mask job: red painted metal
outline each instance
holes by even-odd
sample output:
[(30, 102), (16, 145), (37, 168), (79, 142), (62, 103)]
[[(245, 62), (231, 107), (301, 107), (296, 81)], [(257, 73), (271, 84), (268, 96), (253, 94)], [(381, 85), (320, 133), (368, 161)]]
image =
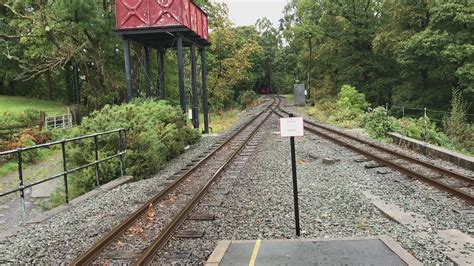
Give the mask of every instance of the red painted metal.
[(123, 30), (162, 28), (181, 26), (186, 27), (195, 33), (204, 40), (208, 40), (208, 16), (191, 0), (116, 0), (116, 30)]

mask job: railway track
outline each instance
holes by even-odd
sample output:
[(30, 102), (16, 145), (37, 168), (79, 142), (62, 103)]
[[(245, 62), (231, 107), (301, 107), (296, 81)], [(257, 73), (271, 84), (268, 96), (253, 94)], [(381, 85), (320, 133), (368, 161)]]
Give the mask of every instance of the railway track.
[[(376, 162), (381, 166), (386, 166), (412, 177), (434, 186), (464, 200), (470, 205), (474, 204), (474, 178), (430, 163), (370, 141), (362, 139), (325, 125), (305, 120), (304, 123), (305, 130), (330, 140), (338, 144), (346, 147), (362, 155), (367, 158)], [(290, 113), (278, 106), (274, 112), (282, 118)]]
[(154, 259), (155, 255), (175, 233), (182, 223), (187, 219), (189, 214), (200, 201), (211, 186), (239, 155), (272, 113), (273, 109), (279, 105), (281, 99), (273, 97), (272, 103), (252, 119), (241, 127), (225, 141), (197, 162), (183, 173), (172, 176), (176, 179), (162, 191), (147, 202), (72, 262), (72, 265), (101, 264), (123, 264), (146, 265)]

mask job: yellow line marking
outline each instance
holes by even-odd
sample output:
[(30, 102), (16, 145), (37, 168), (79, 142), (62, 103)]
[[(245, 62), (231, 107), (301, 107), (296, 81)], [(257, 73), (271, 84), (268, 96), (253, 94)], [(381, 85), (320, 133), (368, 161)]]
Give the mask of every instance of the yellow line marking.
[(254, 266), (256, 261), (257, 256), (259, 251), (261, 240), (256, 240), (252, 255), (249, 263), (249, 266)]

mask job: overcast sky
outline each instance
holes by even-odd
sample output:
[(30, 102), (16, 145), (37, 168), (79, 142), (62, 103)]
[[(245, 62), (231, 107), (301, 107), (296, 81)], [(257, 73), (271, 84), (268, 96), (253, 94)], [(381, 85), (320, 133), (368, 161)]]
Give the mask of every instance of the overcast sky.
[(219, 2), (225, 2), (229, 9), (229, 16), (232, 22), (234, 22), (238, 26), (250, 25), (254, 25), (258, 18), (267, 17), (277, 28), (279, 24), (278, 20), (283, 17), (283, 9), (287, 2), (287, 0), (213, 0)]

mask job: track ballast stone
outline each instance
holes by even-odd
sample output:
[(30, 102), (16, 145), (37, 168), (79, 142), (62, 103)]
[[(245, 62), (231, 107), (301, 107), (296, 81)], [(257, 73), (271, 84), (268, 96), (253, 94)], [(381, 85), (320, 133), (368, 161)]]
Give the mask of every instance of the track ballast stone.
[[(307, 132), (305, 137), (296, 139), (296, 147), (302, 238), (331, 238), (387, 235), (393, 238), (418, 259), (424, 263), (448, 263), (449, 261), (442, 251), (450, 248), (449, 243), (440, 244), (434, 240), (436, 231), (447, 227), (467, 232), (472, 226), (472, 218), (450, 211), (453, 205), (462, 204), (456, 199), (432, 200), (433, 190), (421, 183), (409, 181), (405, 183), (406, 177), (389, 169), (385, 175), (378, 174), (376, 169), (366, 169), (363, 165), (354, 161), (359, 155), (345, 148)], [(229, 194), (224, 197), (217, 197), (210, 192), (204, 200), (223, 200), (221, 207), (207, 207), (200, 205), (194, 212), (199, 213), (210, 213), (216, 216), (215, 221), (186, 221), (180, 230), (205, 230), (204, 237), (199, 239), (184, 239), (173, 238), (155, 261), (161, 263), (172, 263), (177, 261), (173, 256), (191, 250), (191, 255), (185, 260), (180, 259), (178, 263), (193, 264), (204, 264), (219, 240), (284, 239), (295, 239), (291, 169), (289, 140), (281, 138), (278, 133), (278, 119), (274, 116), (264, 127), (266, 134), (263, 141), (238, 177)], [(425, 238), (416, 237), (410, 229), (393, 221), (380, 212), (364, 195), (365, 190), (390, 201), (395, 200), (398, 205), (408, 209), (416, 208), (416, 213), (424, 214), (433, 224), (433, 228), (424, 228)], [(323, 164), (323, 158), (333, 158), (339, 160), (332, 165)]]

